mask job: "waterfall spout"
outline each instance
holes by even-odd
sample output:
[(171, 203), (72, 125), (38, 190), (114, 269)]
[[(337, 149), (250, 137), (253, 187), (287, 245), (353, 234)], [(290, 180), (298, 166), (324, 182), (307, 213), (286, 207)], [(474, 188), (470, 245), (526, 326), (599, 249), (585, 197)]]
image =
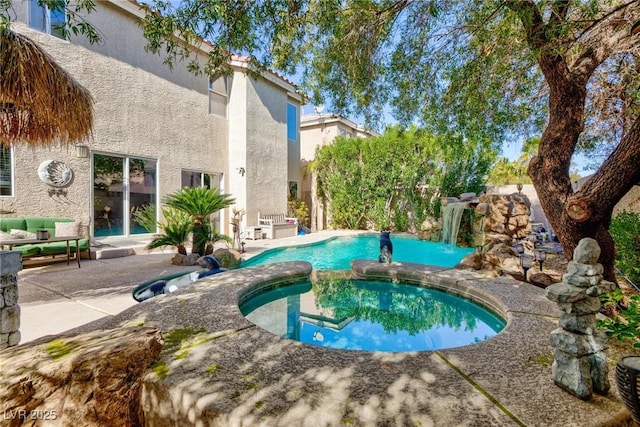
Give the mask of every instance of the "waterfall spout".
[(446, 244), (453, 245), (457, 245), (457, 238), (464, 209), (468, 208), (468, 203), (450, 203), (442, 207), (442, 242)]

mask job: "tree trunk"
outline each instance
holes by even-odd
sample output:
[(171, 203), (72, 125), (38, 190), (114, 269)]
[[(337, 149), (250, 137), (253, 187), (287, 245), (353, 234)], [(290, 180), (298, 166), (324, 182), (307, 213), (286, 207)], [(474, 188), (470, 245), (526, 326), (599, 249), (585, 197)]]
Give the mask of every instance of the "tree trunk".
[(595, 238), (601, 249), (599, 261), (604, 267), (604, 279), (615, 282), (615, 244), (608, 230), (614, 206), (632, 187), (640, 181), (640, 170), (637, 166), (640, 162), (640, 118), (636, 121), (609, 158), (592, 178), (584, 184), (580, 190), (574, 193), (568, 173), (568, 167), (571, 155), (564, 151), (570, 148), (572, 152), (582, 127), (574, 118), (581, 104), (579, 96), (572, 99), (566, 91), (559, 99), (551, 99), (550, 104), (564, 104), (563, 113), (550, 116), (550, 122), (541, 139), (539, 155), (531, 161), (528, 172), (532, 179), (544, 211), (559, 239), (567, 256), (572, 257), (573, 251), (581, 239), (587, 237)]
[(597, 240), (601, 248), (600, 262), (604, 268), (604, 274), (607, 280), (615, 281), (614, 268), (614, 249), (613, 242), (607, 230), (609, 225), (606, 216), (586, 221), (576, 221), (567, 208), (567, 202), (574, 193), (569, 175), (570, 162), (580, 135), (584, 126), (584, 108), (586, 96), (586, 86), (575, 81), (565, 66), (564, 62), (557, 57), (540, 57), (540, 64), (549, 85), (549, 123), (541, 138), (538, 155), (533, 158), (529, 165), (528, 173), (531, 178), (546, 216), (554, 230), (568, 259), (573, 256), (573, 251), (582, 238), (591, 237)]
[[(563, 0), (551, 5), (552, 13), (545, 23), (545, 15), (535, 1), (506, 0), (505, 4), (518, 15), (525, 29), (527, 42), (533, 51), (537, 52), (538, 62), (549, 87), (549, 123), (541, 138), (538, 154), (529, 164), (528, 172), (534, 184), (544, 212), (555, 231), (567, 256), (571, 257), (576, 246), (582, 238), (589, 237), (596, 239), (602, 249), (599, 261), (603, 266), (605, 279), (615, 282), (615, 245), (608, 230), (614, 206), (640, 179), (640, 119), (637, 118), (611, 155), (592, 178), (578, 191), (574, 194), (569, 175), (570, 161), (585, 123), (585, 109), (587, 85), (596, 68), (625, 43), (637, 43), (636, 39), (629, 36), (629, 30), (619, 24), (637, 12), (637, 5), (631, 2), (614, 10), (612, 15), (598, 21), (581, 35), (584, 50), (578, 58), (558, 49), (556, 33), (568, 16), (571, 2)], [(575, 48), (575, 52), (581, 52), (580, 48)]]

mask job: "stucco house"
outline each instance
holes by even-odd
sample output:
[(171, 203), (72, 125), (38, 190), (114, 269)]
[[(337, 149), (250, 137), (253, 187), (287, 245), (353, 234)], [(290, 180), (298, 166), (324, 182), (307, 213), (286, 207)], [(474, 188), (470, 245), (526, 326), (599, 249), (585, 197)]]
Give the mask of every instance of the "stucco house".
[(310, 209), (311, 229), (315, 231), (325, 229), (328, 223), (325, 202), (316, 195), (316, 180), (308, 166), (314, 159), (317, 148), (325, 145), (332, 144), (337, 137), (360, 137), (367, 138), (380, 135), (374, 131), (367, 129), (340, 115), (329, 113), (320, 113), (304, 115), (300, 116), (300, 164), (302, 180), (301, 197)]
[[(193, 75), (180, 63), (171, 69), (162, 63), (163, 58), (144, 51), (146, 41), (136, 20), (146, 13), (137, 2), (125, 0), (104, 0), (95, 2), (96, 10), (84, 17), (101, 35), (102, 41), (93, 45), (85, 38), (72, 36), (69, 42), (56, 35), (55, 23), (64, 18), (64, 13), (47, 10), (35, 0), (12, 1), (15, 18), (11, 28), (35, 41), (93, 95), (95, 102), (93, 138), (78, 146), (33, 149), (22, 146), (3, 148), (0, 154), (0, 210), (11, 211), (20, 216), (33, 215), (65, 216), (83, 220), (89, 225), (93, 237), (124, 236), (146, 233), (133, 219), (131, 213), (140, 206), (152, 203), (158, 207), (163, 196), (186, 186), (210, 185), (232, 195), (236, 200), (234, 208), (245, 209), (244, 225), (258, 225), (258, 213), (285, 212), (290, 188), (296, 188), (301, 180), (299, 119), (301, 99), (294, 84), (273, 72), (266, 71), (256, 80), (242, 72), (248, 65), (248, 59), (237, 57), (232, 60), (232, 76)], [(71, 171), (73, 177), (63, 185), (53, 186), (41, 179), (45, 164), (52, 161), (60, 168)], [(222, 212), (215, 220), (220, 231), (229, 234), (229, 212)], [(205, 58), (207, 46), (193, 47), (194, 55)]]

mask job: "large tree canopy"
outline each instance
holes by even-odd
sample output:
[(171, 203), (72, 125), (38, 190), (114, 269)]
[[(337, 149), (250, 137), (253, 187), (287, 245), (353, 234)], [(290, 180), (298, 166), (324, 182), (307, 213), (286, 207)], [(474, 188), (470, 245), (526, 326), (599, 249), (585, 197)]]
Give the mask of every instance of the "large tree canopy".
[[(568, 254), (582, 237), (594, 237), (600, 242), (606, 279), (614, 280), (614, 245), (608, 230), (613, 206), (640, 178), (640, 142), (638, 56), (640, 33), (640, 0), (272, 0), (254, 1), (202, 0), (149, 0), (148, 13), (141, 23), (150, 51), (163, 54), (168, 65), (184, 59), (192, 71), (212, 73), (228, 70), (228, 62), (234, 54), (248, 56), (254, 69), (269, 67), (286, 74), (303, 73), (302, 88), (317, 102), (324, 98), (343, 114), (361, 113), (374, 125), (382, 119), (387, 105), (401, 124), (418, 123), (437, 133), (448, 132), (469, 138), (493, 141), (495, 145), (518, 138), (541, 136), (538, 152), (527, 168), (546, 214)], [(569, 174), (572, 157), (580, 149), (602, 154), (605, 160), (590, 181), (574, 194)], [(209, 54), (207, 63), (202, 67), (187, 44), (200, 44)], [(0, 0), (0, 24), (7, 23), (11, 1)], [(70, 8), (70, 0), (42, 0), (49, 6)], [(78, 2), (89, 11), (92, 0)], [(70, 24), (79, 17), (70, 13)]]
[[(613, 206), (640, 178), (640, 142), (638, 56), (640, 33), (640, 0), (631, 0), (311, 0), (281, 0), (242, 2), (187, 0), (179, 2), (152, 1), (156, 13), (148, 14), (143, 24), (151, 51), (164, 52), (169, 64), (188, 55), (181, 42), (197, 42), (198, 38), (208, 39), (211, 52), (205, 72), (222, 70), (233, 52), (250, 56), (255, 67), (268, 66), (289, 74), (301, 66), (304, 87), (315, 99), (328, 98), (340, 113), (362, 112), (372, 124), (381, 118), (384, 105), (390, 105), (401, 124), (417, 121), (437, 132), (456, 132), (463, 137), (488, 138), (498, 144), (517, 137), (541, 136), (539, 150), (527, 168), (545, 211), (568, 254), (582, 237), (595, 237), (603, 249), (601, 257), (607, 279), (614, 280), (614, 245), (608, 231)], [(573, 154), (582, 150), (596, 150), (608, 156), (593, 178), (574, 194), (569, 174)]]

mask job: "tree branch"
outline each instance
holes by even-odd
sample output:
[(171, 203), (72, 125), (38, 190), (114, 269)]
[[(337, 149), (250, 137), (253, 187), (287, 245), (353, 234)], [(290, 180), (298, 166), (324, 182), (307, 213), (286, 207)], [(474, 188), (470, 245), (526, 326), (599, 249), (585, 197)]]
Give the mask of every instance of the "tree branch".
[(527, 36), (527, 40), (530, 46), (536, 50), (541, 50), (549, 42), (545, 33), (545, 26), (543, 17), (540, 10), (533, 0), (506, 0), (504, 4), (518, 15), (525, 29)]
[(559, 0), (551, 5), (552, 13), (549, 20), (549, 26), (553, 28), (562, 25), (563, 22), (565, 22), (568, 12), (570, 4), (570, 0)]
[(616, 203), (635, 185), (640, 181), (640, 170), (637, 166), (640, 162), (640, 118), (636, 118), (628, 133), (623, 137), (620, 143), (594, 176), (584, 184), (582, 188), (568, 199), (565, 209), (569, 217), (576, 222), (597, 222), (610, 216)]
[(631, 34), (630, 30), (632, 25), (640, 18), (639, 0), (634, 0), (608, 12), (582, 32), (577, 41), (584, 46), (580, 55), (569, 66), (573, 75), (586, 84), (596, 68), (616, 51), (627, 51), (638, 43), (640, 36)]

